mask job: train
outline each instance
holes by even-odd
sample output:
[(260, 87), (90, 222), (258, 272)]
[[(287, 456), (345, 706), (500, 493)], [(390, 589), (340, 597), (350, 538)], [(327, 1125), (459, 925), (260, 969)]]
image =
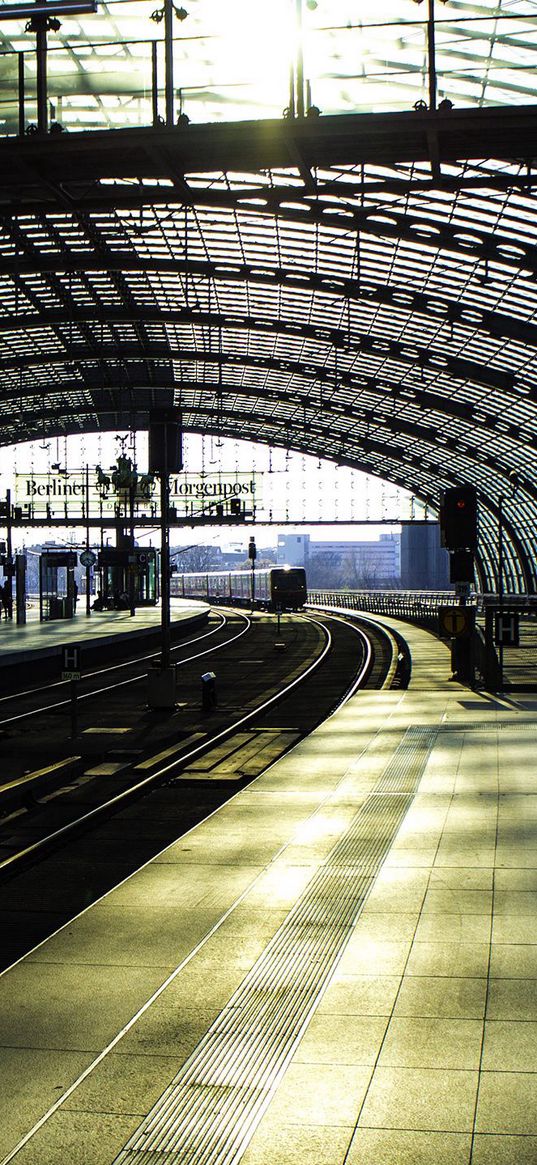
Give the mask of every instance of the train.
[(307, 601), (307, 586), (305, 570), (299, 567), (279, 566), (262, 569), (189, 573), (171, 575), (171, 594), (177, 597), (196, 598), (216, 603), (250, 607), (272, 611), (285, 611), (302, 609)]

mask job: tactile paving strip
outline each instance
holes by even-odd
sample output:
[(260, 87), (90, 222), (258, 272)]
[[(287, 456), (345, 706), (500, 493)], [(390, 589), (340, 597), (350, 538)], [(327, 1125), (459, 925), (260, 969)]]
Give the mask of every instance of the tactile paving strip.
[(362, 909), (371, 885), (411, 802), (437, 734), (437, 729), (410, 728), (344, 836), (338, 841), (265, 950), (186, 1063), (115, 1160), (113, 1165), (232, 1165), (240, 1159), (312, 1015), (327, 982)]
[(503, 720), (497, 721), (492, 719), (488, 721), (464, 722), (455, 721), (443, 722), (440, 727), (442, 732), (449, 731), (461, 733), (476, 731), (476, 732), (510, 730), (534, 732), (536, 731), (535, 721), (526, 721), (521, 719)]

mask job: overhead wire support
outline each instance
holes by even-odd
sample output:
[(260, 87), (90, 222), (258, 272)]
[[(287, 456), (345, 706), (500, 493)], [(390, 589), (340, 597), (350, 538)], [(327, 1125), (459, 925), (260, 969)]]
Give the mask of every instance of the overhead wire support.
[(157, 41), (151, 41), (151, 48), (152, 76), (152, 115), (153, 127), (156, 128), (159, 123), (158, 100), (158, 52)]
[(435, 43), (435, 25), (434, 0), (428, 0), (427, 40), (428, 46), (429, 106), (431, 111), (436, 111), (437, 95), (436, 54)]
[(25, 130), (25, 56), (24, 52), (18, 52), (18, 99), (19, 121), (19, 136), (24, 138)]
[(174, 126), (174, 61), (173, 38), (173, 21), (174, 11), (173, 0), (164, 0), (164, 35), (165, 57), (165, 115), (166, 127)]
[[(434, 0), (427, 0), (428, 11), (427, 16), (427, 59), (428, 83), (429, 111), (436, 111), (437, 105), (437, 83), (436, 60), (435, 31), (435, 19)], [(419, 5), (423, 0), (416, 0)]]
[[(289, 101), (286, 114), (290, 119), (305, 118), (306, 108), (310, 103), (310, 88), (304, 77), (303, 30), (303, 0), (288, 0), (293, 10), (292, 17), (294, 25), (294, 32), (292, 38), (292, 51), (289, 75)], [(306, 91), (309, 95), (306, 100)]]
[(303, 118), (305, 114), (304, 68), (303, 47), (303, 41), (302, 37), (303, 29), (303, 0), (295, 0), (296, 38), (296, 117)]

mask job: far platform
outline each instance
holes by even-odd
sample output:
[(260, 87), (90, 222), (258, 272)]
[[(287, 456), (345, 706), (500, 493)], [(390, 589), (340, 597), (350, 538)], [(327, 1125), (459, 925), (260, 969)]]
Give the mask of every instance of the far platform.
[[(17, 625), (15, 620), (0, 620), (0, 669), (15, 664), (34, 662), (59, 655), (61, 646), (73, 643), (83, 643), (87, 650), (120, 641), (122, 637), (128, 634), (139, 639), (158, 633), (161, 619), (160, 603), (154, 607), (140, 607), (132, 617), (129, 610), (94, 612), (87, 616), (79, 601), (78, 613), (72, 618), (39, 622), (38, 604), (29, 609), (27, 624)], [(210, 607), (205, 603), (191, 600), (171, 599), (172, 628), (179, 623), (187, 627), (207, 617)]]

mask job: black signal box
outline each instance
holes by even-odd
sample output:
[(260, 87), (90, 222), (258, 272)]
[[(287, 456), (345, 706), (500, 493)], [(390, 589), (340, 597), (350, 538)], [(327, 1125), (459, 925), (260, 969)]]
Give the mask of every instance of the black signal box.
[(455, 583), (474, 583), (474, 556), (472, 550), (455, 550), (450, 553), (450, 582)]
[(440, 510), (440, 523), (443, 546), (451, 551), (476, 550), (478, 533), (477, 492), (474, 486), (464, 485), (447, 489), (444, 493)]
[(148, 440), (148, 470), (150, 474), (164, 475), (175, 474), (181, 471), (183, 466), (182, 453), (182, 434), (181, 415), (178, 409), (168, 408), (150, 410), (149, 417)]

